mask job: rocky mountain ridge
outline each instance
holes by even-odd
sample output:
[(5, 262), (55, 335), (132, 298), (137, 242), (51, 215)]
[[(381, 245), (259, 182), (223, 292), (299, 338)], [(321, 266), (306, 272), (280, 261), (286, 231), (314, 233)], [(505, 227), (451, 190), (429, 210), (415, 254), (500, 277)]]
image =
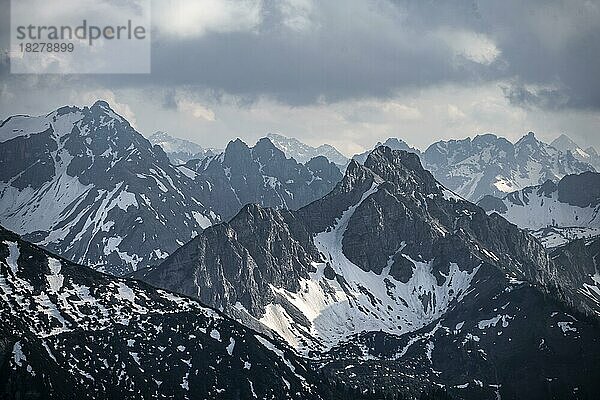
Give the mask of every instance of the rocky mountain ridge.
[(65, 107), (40, 117), (16, 116), (4, 121), (0, 127), (0, 222), (33, 242), (74, 261), (119, 275), (157, 263), (211, 224), (232, 217), (246, 204), (253, 203), (282, 208), (298, 208), (324, 195), (342, 178), (338, 168), (323, 157), (312, 158), (305, 165), (288, 158), (267, 139), (260, 140), (252, 149), (239, 140), (232, 142), (223, 153), (189, 161), (184, 165), (174, 166), (160, 146), (151, 144), (122, 117), (115, 113), (106, 102), (99, 101), (90, 107)]
[[(556, 182), (566, 175), (589, 171), (596, 172), (590, 158), (578, 158), (568, 150), (558, 149), (537, 139), (532, 131), (513, 144), (504, 138), (491, 134), (484, 134), (460, 140), (443, 140), (432, 144), (423, 152), (409, 145), (401, 139), (389, 138), (382, 144), (393, 149), (408, 151), (419, 155), (424, 166), (444, 185), (466, 199), (475, 202), (487, 194), (500, 197), (507, 193), (543, 183), (548, 179)], [(370, 151), (352, 157), (363, 164)]]
[(468, 200), (477, 201), (485, 195), (499, 195), (542, 183), (548, 180), (557, 181), (566, 175), (595, 170), (592, 166), (575, 159), (570, 153), (564, 153), (538, 140), (531, 131), (514, 144), (505, 139), (489, 134), (477, 136), (473, 139), (442, 141), (433, 144), (423, 153), (423, 163), (436, 177), (441, 182)]
[[(380, 147), (370, 155), (364, 166), (351, 161), (344, 178), (329, 195), (295, 212), (271, 210), (252, 205), (246, 207), (228, 223), (212, 226), (157, 267), (140, 272), (139, 277), (155, 285), (195, 296), (214, 306), (244, 312), (276, 331), (297, 347), (306, 351), (324, 345), (325, 340), (339, 341), (361, 328), (351, 328), (336, 335), (330, 332), (331, 326), (320, 327), (315, 319), (326, 309), (335, 311), (336, 304), (356, 301), (357, 315), (345, 308), (344, 318), (363, 318), (363, 314), (374, 316), (380, 329), (401, 333), (434, 319), (462, 292), (466, 291), (480, 262), (492, 263), (514, 279), (526, 280), (552, 291), (557, 287), (556, 269), (543, 248), (536, 240), (498, 216), (487, 216), (482, 209), (463, 200), (436, 182), (429, 172), (422, 168), (416, 155)], [(429, 278), (431, 286), (421, 293), (409, 288), (420, 283)], [(397, 322), (388, 325), (386, 317), (389, 312)], [(317, 309), (307, 307), (319, 297)], [(311, 337), (306, 343), (301, 340), (304, 336)], [(458, 287), (446, 286), (450, 281)]]
[(562, 134), (550, 143), (552, 144), (550, 145), (563, 152), (569, 152), (577, 159), (582, 162), (590, 164), (598, 171), (600, 171), (600, 156), (595, 148), (592, 145), (585, 149), (582, 148), (569, 137), (564, 134)]

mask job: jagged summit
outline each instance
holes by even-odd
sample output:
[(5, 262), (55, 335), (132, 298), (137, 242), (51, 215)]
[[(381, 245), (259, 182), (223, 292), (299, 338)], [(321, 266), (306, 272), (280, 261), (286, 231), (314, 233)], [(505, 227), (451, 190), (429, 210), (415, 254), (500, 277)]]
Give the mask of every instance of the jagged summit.
[(565, 134), (562, 134), (554, 140), (551, 145), (561, 151), (571, 153), (573, 157), (582, 162), (588, 163), (592, 165), (597, 170), (595, 171), (600, 171), (600, 157), (594, 147), (590, 146), (584, 150), (574, 141), (570, 137)]
[(255, 146), (258, 145), (259, 145), (260, 148), (261, 143), (263, 146), (271, 148), (277, 148), (271, 139), (267, 136), (268, 137), (263, 137), (258, 139)]
[(235, 140), (230, 141), (226, 147), (226, 152), (236, 151), (237, 150), (242, 149), (244, 150), (249, 149), (249, 146), (243, 141), (239, 138), (233, 139)]
[(357, 160), (351, 159), (349, 163), (344, 174), (344, 177), (341, 182), (338, 186), (347, 187), (351, 189), (354, 182), (364, 180), (366, 176), (370, 176), (368, 168), (356, 161)]
[(537, 142), (537, 139), (534, 132), (532, 131), (530, 131), (526, 133), (520, 140), (536, 140)]
[(384, 143), (383, 141), (383, 145), (389, 147), (393, 149), (401, 150), (402, 148), (400, 147), (408, 146), (406, 142), (404, 140), (397, 138), (393, 137), (395, 138), (388, 138)]
[(393, 150), (389, 147), (385, 146), (379, 146), (368, 155), (364, 165), (378, 176), (387, 181), (392, 182), (397, 185), (403, 185), (407, 189), (415, 190), (419, 189), (424, 193), (439, 193), (438, 186), (430, 172), (424, 169), (417, 154), (403, 150)]
[(297, 209), (321, 197), (331, 190), (341, 178), (340, 170), (332, 163), (325, 159), (312, 159), (303, 164), (289, 158), (267, 138), (262, 138), (252, 148), (239, 138), (228, 143), (224, 152), (217, 156), (206, 157), (202, 160), (190, 160), (184, 168), (192, 173), (194, 181), (206, 187), (207, 202), (214, 205), (216, 211), (227, 220), (234, 216), (245, 204), (258, 203), (265, 206), (288, 209)]
[(91, 108), (101, 108), (107, 111), (113, 111), (108, 102), (104, 100), (97, 100), (92, 106)]
[(272, 141), (268, 138), (260, 138), (252, 149), (252, 151), (258, 158), (263, 159), (277, 159), (282, 161), (280, 162), (285, 162), (286, 156), (284, 152), (274, 145)]
[[(388, 147), (394, 150), (403, 150), (417, 154), (421, 156), (421, 151), (408, 145), (404, 140), (397, 138), (388, 138), (384, 143), (378, 142), (375, 146), (375, 148), (382, 146)], [(354, 155), (352, 158), (360, 163), (364, 163), (372, 150), (369, 150), (362, 153)]]
[(563, 133), (564, 134), (561, 134), (555, 139), (551, 143), (552, 146), (558, 149), (563, 151), (566, 150), (570, 150), (574, 149), (578, 147), (577, 145), (570, 137)]

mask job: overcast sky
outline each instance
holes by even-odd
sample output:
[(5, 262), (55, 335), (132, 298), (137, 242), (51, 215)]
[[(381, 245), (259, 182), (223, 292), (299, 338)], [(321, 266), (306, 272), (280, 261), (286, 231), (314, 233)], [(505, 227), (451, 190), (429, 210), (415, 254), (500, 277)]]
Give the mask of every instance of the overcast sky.
[[(13, 114), (42, 114), (65, 104), (88, 105), (100, 98), (106, 100), (146, 137), (158, 130), (208, 146), (221, 147), (237, 136), (250, 143), (272, 131), (295, 137), (311, 144), (331, 143), (349, 156), (389, 137), (398, 137), (421, 149), (440, 139), (459, 138), (490, 132), (515, 140), (530, 130), (548, 142), (565, 132), (582, 146), (600, 145), (600, 0), (539, 1), (377, 0), (155, 0), (152, 4), (152, 73), (148, 75), (10, 75), (6, 54), (0, 65), (0, 119)], [(3, 48), (8, 48), (8, 0), (0, 0), (2, 8), (0, 27)], [(60, 4), (76, 6), (76, 0), (65, 0)]]

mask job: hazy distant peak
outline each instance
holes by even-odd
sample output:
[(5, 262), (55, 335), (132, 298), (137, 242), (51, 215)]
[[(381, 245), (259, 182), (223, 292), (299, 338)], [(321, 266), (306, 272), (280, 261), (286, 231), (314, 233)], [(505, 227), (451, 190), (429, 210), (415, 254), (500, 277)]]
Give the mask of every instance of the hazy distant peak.
[(349, 160), (333, 146), (329, 144), (323, 144), (317, 147), (314, 147), (302, 142), (296, 138), (292, 138), (276, 133), (269, 133), (266, 137), (278, 148), (285, 153), (286, 157), (293, 158), (298, 162), (305, 163), (311, 159), (318, 156), (323, 156), (338, 165), (341, 166), (345, 165)]

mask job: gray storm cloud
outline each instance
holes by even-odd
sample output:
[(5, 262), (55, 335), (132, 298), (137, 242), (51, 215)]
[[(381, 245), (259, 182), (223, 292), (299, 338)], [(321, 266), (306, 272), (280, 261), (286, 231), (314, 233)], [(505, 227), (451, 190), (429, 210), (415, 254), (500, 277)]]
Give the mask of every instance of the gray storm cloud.
[[(219, 120), (219, 109), (213, 118), (210, 110), (201, 111), (201, 103), (217, 103), (233, 96), (239, 108), (266, 98), (290, 108), (368, 100), (386, 101), (451, 85), (468, 91), (471, 87), (475, 98), (478, 88), (497, 85), (501, 96), (512, 106), (526, 110), (539, 122), (543, 118), (534, 114), (556, 110), (593, 113), (600, 111), (600, 79), (596, 78), (600, 67), (600, 3), (582, 0), (563, 1), (557, 0), (508, 1), (374, 0), (313, 1), (309, 0), (206, 0), (202, 1), (156, 0), (153, 5), (152, 75), (99, 75), (64, 77), (72, 88), (105, 88), (111, 90), (149, 90), (159, 94), (161, 105), (167, 110), (189, 109), (207, 116), (206, 120)], [(27, 78), (9, 75), (5, 56), (0, 68), (5, 91), (24, 98), (36, 87), (50, 88), (58, 83), (56, 77)], [(587, 117), (576, 124), (592, 142), (594, 118)], [(8, 16), (3, 12), (1, 28), (2, 47), (7, 47)], [(199, 97), (191, 99), (176, 97), (180, 88)], [(515, 129), (536, 129), (516, 122)], [(470, 124), (463, 129), (479, 129), (482, 124)], [(454, 110), (453, 105), (443, 104), (444, 109)], [(463, 117), (459, 109), (453, 121)], [(565, 125), (557, 124), (553, 129), (561, 130)]]
[[(255, 2), (260, 6), (259, 17), (252, 11), (251, 21), (243, 23), (241, 30), (184, 35), (159, 34), (154, 49), (152, 82), (167, 85), (199, 85), (209, 89), (247, 96), (267, 95), (291, 104), (303, 104), (320, 100), (331, 101), (372, 96), (389, 97), (399, 90), (448, 83), (470, 84), (483, 81), (510, 80), (510, 86), (506, 93), (513, 102), (530, 103), (544, 107), (600, 108), (600, 81), (594, 72), (600, 69), (600, 4), (587, 1), (533, 1), (524, 3), (513, 1), (359, 1), (355, 0), (318, 2), (290, 0), (281, 2)], [(143, 77), (139, 82), (121, 79), (120, 84), (149, 83)], [(305, 3), (305, 7), (287, 8), (285, 4)]]
[[(152, 72), (151, 76), (93, 76), (86, 78), (117, 87), (156, 85), (162, 86), (187, 85), (249, 97), (267, 95), (292, 105), (366, 97), (390, 97), (399, 90), (448, 83), (471, 84), (484, 81), (509, 80), (505, 93), (515, 103), (545, 107), (600, 108), (600, 83), (596, 72), (600, 67), (600, 3), (587, 1), (450, 1), (375, 1), (247, 0), (236, 2), (223, 0), (189, 1), (167, 0), (153, 3), (155, 40), (153, 47)], [(7, 24), (3, 24), (2, 34), (6, 43)], [(2, 74), (7, 74), (5, 61)]]

